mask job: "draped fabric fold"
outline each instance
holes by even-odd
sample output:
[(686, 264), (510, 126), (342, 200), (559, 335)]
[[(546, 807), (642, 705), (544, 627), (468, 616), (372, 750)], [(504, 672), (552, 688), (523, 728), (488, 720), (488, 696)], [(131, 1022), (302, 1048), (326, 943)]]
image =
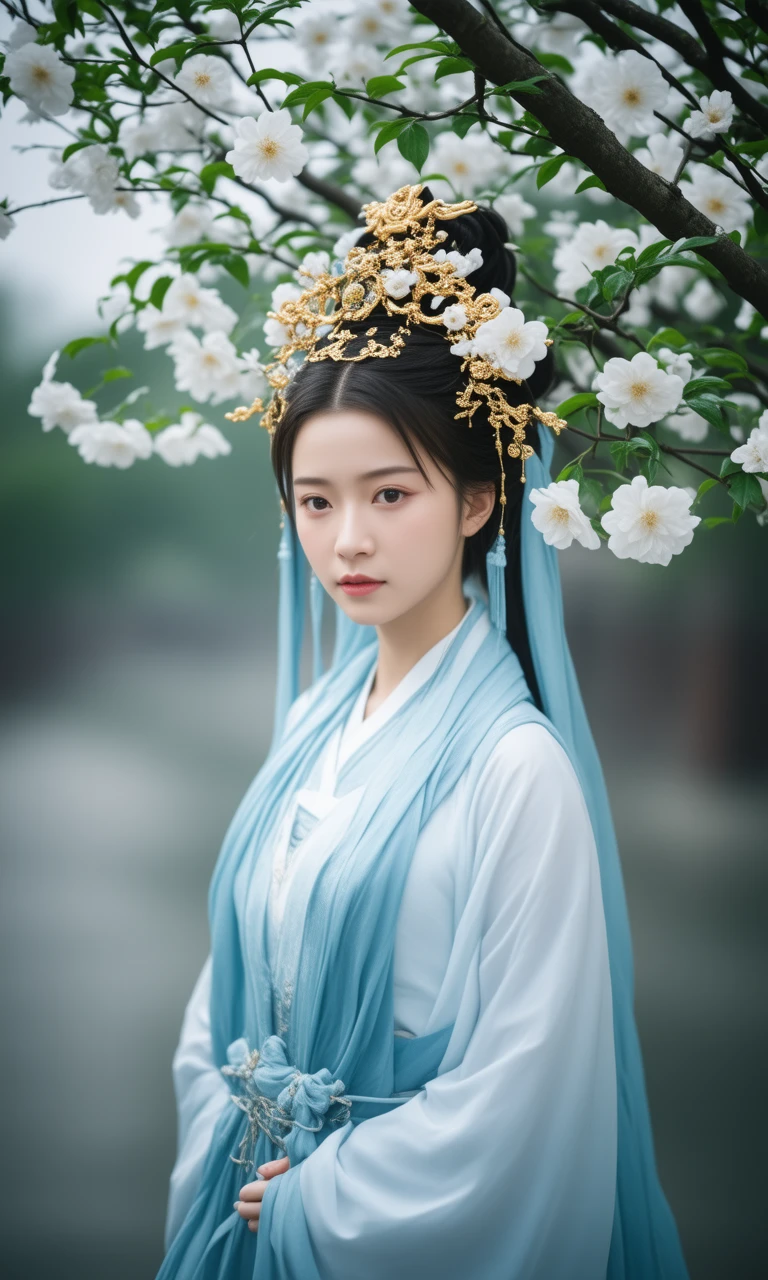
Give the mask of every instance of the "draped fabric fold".
[[(393, 1037), (393, 947), (398, 911), (416, 840), (429, 817), (468, 769), (481, 769), (503, 736), (518, 724), (541, 723), (567, 753), (581, 784), (596, 840), (610, 961), (618, 1093), (618, 1149), (614, 1223), (607, 1269), (608, 1280), (684, 1280), (687, 1275), (673, 1220), (657, 1178), (633, 1008), (631, 947), (621, 871), (605, 785), (565, 637), (556, 551), (545, 544), (528, 519), (528, 491), (549, 482), (552, 437), (542, 435), (543, 457), (528, 460), (522, 524), (523, 585), (527, 622), (544, 712), (534, 705), (519, 662), (503, 634), (477, 625), (488, 609), (476, 588), (466, 585), (473, 602), (433, 673), (376, 734), (356, 749), (338, 773), (339, 803), (326, 821), (332, 852), (321, 864), (300, 865), (288, 894), (275, 955), (269, 951), (268, 926), (271, 849), (292, 797), (308, 778), (330, 739), (345, 720), (376, 659), (376, 632), (339, 615), (334, 660), (304, 699), (303, 714), (285, 726), (285, 715), (297, 692), (307, 564), (287, 519), (281, 543), (278, 696), (273, 747), (230, 823), (212, 879), (209, 900), (212, 958), (211, 1030), (214, 1062), (226, 1068), (234, 1044), (241, 1064), (248, 1050), (268, 1048), (274, 1101), (286, 1086), (288, 1066), (327, 1091), (301, 1114), (311, 1120), (293, 1141), (291, 1169), (271, 1181), (265, 1192), (258, 1233), (251, 1234), (231, 1207), (245, 1179), (238, 1161), (250, 1121), (239, 1104), (223, 1109), (216, 1125), (196, 1197), (167, 1254), (157, 1280), (334, 1280), (319, 1272), (302, 1200), (301, 1167), (333, 1133), (340, 1142), (367, 1113), (358, 1111), (341, 1128), (323, 1108), (330, 1086), (350, 1095), (392, 1099), (433, 1079), (448, 1059), (459, 1059), (472, 1028), (458, 1026), (402, 1044)], [(258, 1125), (253, 1131), (253, 1166), (278, 1157), (282, 1152)], [(510, 1246), (508, 1280), (521, 1278)], [(484, 1272), (479, 1251), (477, 1280), (497, 1280)], [(498, 1229), (508, 1232), (514, 1220), (507, 1212)]]

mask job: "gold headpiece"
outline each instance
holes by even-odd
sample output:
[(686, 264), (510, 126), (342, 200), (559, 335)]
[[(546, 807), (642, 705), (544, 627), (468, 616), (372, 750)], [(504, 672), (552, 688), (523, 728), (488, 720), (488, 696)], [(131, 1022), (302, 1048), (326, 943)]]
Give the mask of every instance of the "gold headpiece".
[[(559, 434), (567, 422), (530, 404), (509, 405), (498, 381), (503, 380), (521, 384), (524, 377), (505, 370), (493, 352), (505, 341), (514, 368), (515, 344), (521, 342), (522, 313), (512, 310), (513, 332), (492, 324), (508, 306), (510, 300), (500, 290), (479, 294), (465, 277), (483, 263), (480, 250), (472, 249), (466, 256), (440, 247), (449, 235), (434, 226), (477, 210), (472, 201), (447, 204), (439, 200), (421, 201), (422, 185), (402, 187), (383, 202), (365, 204), (366, 229), (377, 243), (352, 246), (335, 273), (320, 270), (300, 296), (286, 298), (277, 310), (267, 313), (276, 337), (283, 340), (275, 359), (263, 369), (273, 394), (266, 407), (260, 397), (224, 416), (231, 421), (242, 421), (261, 411), (261, 423), (272, 435), (286, 407), (285, 393), (302, 352), (308, 363), (327, 359), (349, 362), (399, 356), (413, 326), (442, 327), (468, 381), (457, 397), (457, 419), (465, 418), (471, 428), (473, 416), (484, 402), (495, 434), (501, 472), (501, 537), (503, 533), (505, 494), (501, 428), (511, 428), (514, 438), (507, 446), (508, 455), (521, 458), (521, 481), (525, 482), (525, 462), (535, 451), (525, 440), (525, 428), (533, 417)], [(361, 332), (359, 326), (380, 306), (391, 316), (402, 317), (400, 326), (390, 334), (388, 342), (378, 340), (375, 324)], [(534, 347), (552, 345), (543, 323), (535, 322), (525, 327), (536, 332)], [(368, 341), (353, 354), (346, 355), (347, 347), (364, 339)], [(535, 359), (528, 350), (529, 372)], [(435, 309), (444, 302), (451, 303), (438, 313)], [(351, 321), (357, 330), (345, 327)]]

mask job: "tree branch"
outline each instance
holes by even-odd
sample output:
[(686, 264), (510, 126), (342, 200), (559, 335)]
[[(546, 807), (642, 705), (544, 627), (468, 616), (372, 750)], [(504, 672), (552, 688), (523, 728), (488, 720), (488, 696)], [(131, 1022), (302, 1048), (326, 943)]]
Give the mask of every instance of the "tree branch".
[(411, 0), (412, 7), (435, 23), (453, 39), (487, 79), (498, 85), (543, 75), (536, 95), (514, 90), (510, 96), (539, 119), (561, 150), (583, 162), (602, 182), (611, 195), (633, 207), (666, 237), (672, 241), (693, 236), (717, 236), (716, 242), (697, 251), (720, 271), (729, 286), (768, 319), (768, 270), (725, 235), (719, 234), (714, 223), (686, 200), (679, 190), (646, 168), (622, 146), (595, 111), (578, 100), (558, 78), (547, 74), (533, 56), (511, 43), (466, 0)]

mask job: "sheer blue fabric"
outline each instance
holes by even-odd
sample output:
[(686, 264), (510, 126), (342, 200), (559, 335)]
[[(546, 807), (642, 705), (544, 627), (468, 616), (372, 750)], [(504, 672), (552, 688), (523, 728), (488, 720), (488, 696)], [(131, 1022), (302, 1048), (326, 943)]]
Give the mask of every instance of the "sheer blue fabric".
[[(264, 1093), (301, 1124), (288, 1129), (284, 1142), (292, 1167), (266, 1187), (258, 1233), (250, 1233), (232, 1206), (241, 1185), (256, 1177), (255, 1167), (284, 1153), (257, 1128), (251, 1170), (237, 1164), (250, 1121), (237, 1105), (223, 1111), (212, 1138), (197, 1197), (167, 1254), (157, 1280), (332, 1280), (319, 1273), (302, 1205), (299, 1175), (302, 1160), (342, 1122), (355, 1123), (403, 1100), (396, 1095), (419, 1088), (437, 1075), (451, 1028), (407, 1041), (393, 1037), (393, 946), (398, 909), (418, 832), (469, 765), (480, 766), (513, 725), (538, 720), (565, 748), (581, 781), (597, 844), (611, 971), (619, 1113), (616, 1198), (607, 1280), (685, 1280), (687, 1275), (675, 1224), (657, 1177), (639, 1045), (634, 1021), (631, 941), (619, 859), (605, 785), (565, 636), (557, 554), (531, 525), (527, 493), (549, 483), (553, 441), (549, 433), (542, 435), (542, 454), (527, 461), (521, 544), (524, 604), (544, 713), (534, 705), (519, 661), (502, 633), (491, 627), (465, 670), (456, 658), (487, 605), (468, 583), (473, 603), (433, 674), (341, 767), (337, 795), (362, 795), (332, 854), (308, 886), (288, 896), (275, 957), (267, 949), (267, 912), (273, 840), (288, 803), (338, 726), (343, 724), (376, 659), (376, 631), (350, 622), (338, 609), (335, 651), (330, 669), (312, 684), (299, 715), (285, 729), (287, 711), (298, 694), (307, 564), (288, 519), (280, 543), (279, 667), (274, 736), (267, 760), (244, 797), (227, 831), (211, 883), (209, 903), (212, 957), (211, 1023), (214, 1061), (224, 1067), (262, 1049)], [(350, 1120), (334, 1115), (336, 1085), (353, 1101)], [(511, 1232), (508, 1280), (520, 1275)], [(483, 1280), (482, 1256), (475, 1275)]]

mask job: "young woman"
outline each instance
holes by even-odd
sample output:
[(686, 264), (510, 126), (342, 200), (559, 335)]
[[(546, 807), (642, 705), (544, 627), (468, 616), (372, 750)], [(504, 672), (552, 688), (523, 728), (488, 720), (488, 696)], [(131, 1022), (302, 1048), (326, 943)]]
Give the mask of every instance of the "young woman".
[[(542, 350), (527, 381), (490, 370), (477, 331), (509, 304), (515, 267), (501, 218), (472, 205), (442, 206), (417, 186), (367, 208), (367, 233), (348, 257), (340, 278), (289, 297), (278, 317), (286, 342), (273, 373), (272, 459), (285, 513), (281, 546), (280, 669), (274, 745), (228, 830), (211, 886), (211, 950), (187, 1008), (173, 1068), (179, 1107), (179, 1152), (171, 1183), (162, 1280), (383, 1280), (395, 1274), (403, 1280), (684, 1280), (686, 1273), (675, 1224), (658, 1181), (633, 1012), (631, 950), (621, 874), (604, 783), (565, 638), (556, 554), (530, 523), (530, 489), (548, 483), (553, 436), (534, 420), (522, 484), (519, 442), (500, 449), (498, 389), (512, 412), (547, 385), (549, 360)], [(310, 566), (316, 679), (297, 697), (306, 566)], [(337, 607), (337, 646), (330, 670), (319, 674), (319, 606), (325, 594)], [(307, 355), (298, 372), (291, 367), (292, 344)], [(323, 287), (339, 305), (328, 312)]]

